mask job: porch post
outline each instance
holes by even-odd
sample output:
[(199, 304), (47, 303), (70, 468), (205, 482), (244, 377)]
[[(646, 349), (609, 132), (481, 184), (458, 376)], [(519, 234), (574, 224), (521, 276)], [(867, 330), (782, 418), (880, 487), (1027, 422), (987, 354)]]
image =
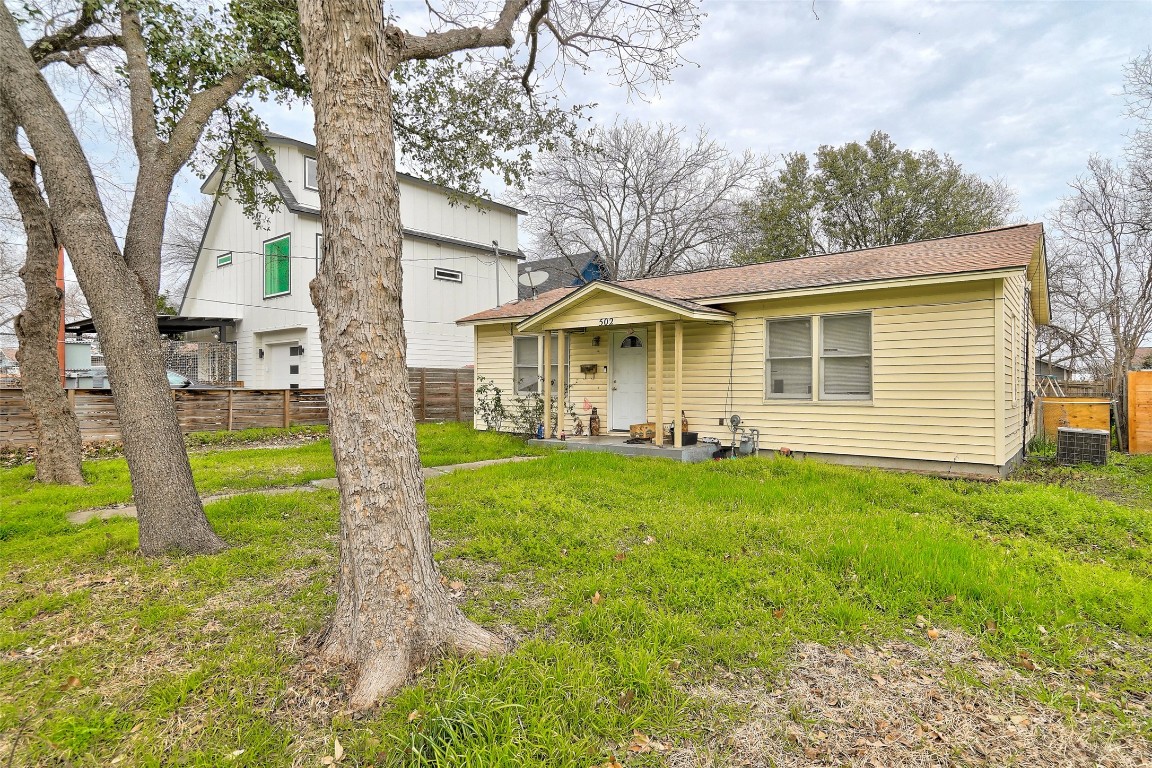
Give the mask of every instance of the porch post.
[(559, 330), (557, 336), (557, 433), (565, 432), (566, 402), (566, 388), (565, 384), (567, 371), (565, 366), (567, 337), (565, 330)]
[(545, 438), (553, 437), (551, 426), (551, 395), (552, 391), (550, 378), (551, 334), (546, 329), (543, 335), (543, 369), (544, 373), (542, 385), (543, 405), (543, 429)]
[(664, 395), (664, 356), (663, 323), (659, 320), (655, 325), (655, 357), (654, 361), (655, 375), (655, 415), (656, 431), (655, 444), (663, 447)]
[(675, 375), (674, 380), (674, 415), (673, 419), (674, 429), (674, 448), (683, 448), (683, 431), (681, 414), (683, 411), (682, 374), (683, 354), (683, 324), (681, 320), (675, 321), (674, 356)]

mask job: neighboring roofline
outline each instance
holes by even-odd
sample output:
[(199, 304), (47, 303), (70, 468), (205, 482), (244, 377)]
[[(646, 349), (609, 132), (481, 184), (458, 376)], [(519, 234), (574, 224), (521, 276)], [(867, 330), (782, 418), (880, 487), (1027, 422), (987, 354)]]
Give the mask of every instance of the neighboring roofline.
[[(396, 177), (416, 185), (455, 195), (467, 200), (477, 201), (488, 207), (520, 215), (527, 215), (528, 212), (510, 205), (484, 197), (476, 196), (405, 173), (397, 170)], [(301, 140), (266, 130), (264, 134), (265, 139), (294, 146), (302, 150), (315, 154), (317, 150), (316, 146)]]
[[(320, 208), (303, 204), (298, 201), (273, 160), (263, 153), (259, 153), (258, 156), (262, 165), (272, 178), (272, 182), (285, 205), (290, 212), (300, 215), (320, 216)], [(503, 257), (525, 258), (519, 250), (515, 252), (483, 244), (402, 227), (402, 234), (406, 237), (468, 249), (488, 254), (497, 253)]]
[(546, 321), (592, 292), (605, 292), (639, 301), (689, 319), (730, 321), (734, 316), (731, 312), (700, 306), (704, 311), (696, 310), (686, 304), (700, 305), (693, 301), (682, 299), (668, 299), (617, 284), (598, 280), (586, 284), (533, 314), (517, 325), (517, 331), (527, 332), (532, 326)]

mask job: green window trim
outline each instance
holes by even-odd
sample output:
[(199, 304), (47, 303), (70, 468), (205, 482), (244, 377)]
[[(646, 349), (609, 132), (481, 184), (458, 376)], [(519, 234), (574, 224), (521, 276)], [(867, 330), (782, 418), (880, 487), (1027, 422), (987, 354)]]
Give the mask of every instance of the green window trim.
[(291, 269), (290, 236), (284, 235), (264, 243), (264, 299), (290, 294), (291, 290)]
[(217, 256), (217, 266), (218, 268), (231, 265), (233, 262), (233, 252), (227, 252)]

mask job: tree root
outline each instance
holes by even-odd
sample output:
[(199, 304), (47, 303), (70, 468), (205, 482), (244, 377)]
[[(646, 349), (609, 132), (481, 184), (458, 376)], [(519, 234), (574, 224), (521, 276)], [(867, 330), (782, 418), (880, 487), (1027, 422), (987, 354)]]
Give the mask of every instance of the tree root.
[[(452, 652), (483, 657), (503, 653), (507, 646), (500, 637), (461, 616), (448, 631), (440, 644), (429, 652), (414, 653), (411, 649), (389, 649), (371, 653), (359, 662), (359, 675), (350, 697), (350, 709), (359, 712), (371, 709), (397, 692), (415, 672), (433, 658)], [(338, 639), (330, 636), (324, 646), (322, 653), (326, 660), (333, 663), (346, 662), (350, 654)]]

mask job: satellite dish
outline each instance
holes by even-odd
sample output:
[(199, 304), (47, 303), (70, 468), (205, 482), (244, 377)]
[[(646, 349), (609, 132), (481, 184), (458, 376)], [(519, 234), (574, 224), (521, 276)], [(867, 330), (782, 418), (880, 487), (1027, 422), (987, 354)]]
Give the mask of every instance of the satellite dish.
[(519, 276), (518, 281), (520, 284), (534, 289), (544, 284), (549, 277), (549, 273), (542, 270), (536, 270), (524, 273)]

